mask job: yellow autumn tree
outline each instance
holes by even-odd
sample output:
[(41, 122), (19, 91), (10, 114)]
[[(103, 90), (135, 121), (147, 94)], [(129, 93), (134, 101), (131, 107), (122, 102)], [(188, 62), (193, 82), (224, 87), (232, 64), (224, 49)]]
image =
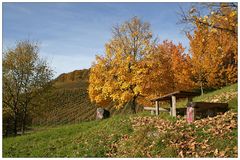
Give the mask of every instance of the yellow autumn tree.
[(143, 95), (145, 84), (146, 79), (144, 78), (149, 74), (147, 67), (145, 63), (145, 58), (149, 56), (153, 52), (154, 41), (152, 37), (152, 33), (150, 30), (150, 24), (143, 22), (137, 17), (133, 17), (131, 20), (124, 23), (122, 25), (113, 27), (113, 36), (111, 40), (105, 45), (105, 55), (101, 57), (97, 56), (95, 64), (91, 67), (89, 82), (90, 82), (89, 89), (89, 93), (91, 101), (96, 103), (100, 105), (105, 105), (112, 101), (115, 103), (116, 108), (122, 108), (126, 103), (131, 102), (131, 108), (134, 114), (136, 111), (136, 105), (139, 98)]

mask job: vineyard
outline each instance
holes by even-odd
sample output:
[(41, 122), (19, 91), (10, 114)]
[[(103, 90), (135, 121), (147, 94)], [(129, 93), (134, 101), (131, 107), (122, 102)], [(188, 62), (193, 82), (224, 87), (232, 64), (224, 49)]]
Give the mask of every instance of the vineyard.
[[(88, 87), (88, 78), (89, 70), (82, 70), (74, 71), (70, 73), (61, 75), (55, 79), (54, 83), (54, 87), (42, 97), (40, 107), (38, 108), (45, 108), (47, 109), (42, 111), (35, 116), (34, 115), (33, 122), (34, 125), (47, 126), (59, 125), (63, 124), (78, 123), (83, 121), (87, 121), (94, 120), (96, 115), (96, 110), (98, 106), (92, 103), (89, 98), (87, 89)], [(123, 114), (131, 112), (127, 104), (124, 108), (119, 109), (115, 109), (112, 103), (104, 108), (109, 110), (111, 115)], [(139, 107), (138, 106), (137, 111), (139, 111), (143, 108)]]

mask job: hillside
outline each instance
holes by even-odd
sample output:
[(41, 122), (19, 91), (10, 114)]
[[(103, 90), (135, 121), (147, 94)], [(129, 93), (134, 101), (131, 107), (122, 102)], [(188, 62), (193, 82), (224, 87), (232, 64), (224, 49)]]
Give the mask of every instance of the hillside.
[[(94, 120), (96, 115), (96, 109), (100, 106), (97, 106), (90, 101), (87, 90), (89, 85), (88, 81), (89, 73), (89, 69), (82, 70), (76, 70), (72, 72), (62, 74), (53, 81), (53, 88), (49, 91), (43, 95), (42, 99), (38, 100), (38, 107), (41, 110), (37, 112), (38, 114), (33, 116), (33, 124), (36, 125), (47, 126), (64, 124), (77, 123), (84, 121)], [(129, 107), (126, 104), (125, 108), (117, 110), (111, 105), (104, 107), (110, 111), (111, 116), (112, 115), (129, 113), (130, 111)], [(137, 111), (143, 110), (142, 108), (138, 106)]]
[(68, 89), (79, 88), (86, 89), (88, 85), (88, 81), (90, 69), (84, 69), (82, 70), (76, 70), (72, 72), (66, 73), (64, 73), (58, 76), (54, 81), (54, 86), (59, 89)]
[[(36, 128), (35, 132), (30, 134), (16, 137), (7, 138), (3, 138), (3, 157), (237, 157), (238, 152), (237, 143), (237, 93), (237, 84), (203, 95), (205, 96), (196, 97), (193, 101), (209, 101), (211, 100), (228, 102), (230, 110), (222, 115), (196, 120), (193, 124), (188, 125), (183, 117), (172, 118), (167, 115), (162, 113), (158, 116), (152, 116), (147, 112), (142, 112), (135, 115), (117, 115), (105, 120), (99, 121), (82, 122), (78, 124), (65, 125), (56, 127), (40, 128)], [(227, 99), (222, 97), (228, 97)]]

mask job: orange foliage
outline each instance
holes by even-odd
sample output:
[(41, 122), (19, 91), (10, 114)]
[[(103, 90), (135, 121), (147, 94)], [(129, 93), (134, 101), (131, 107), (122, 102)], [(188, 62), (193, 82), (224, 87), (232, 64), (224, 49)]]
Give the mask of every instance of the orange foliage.
[(147, 93), (146, 94), (150, 96), (148, 97), (153, 97), (158, 96), (178, 90), (188, 90), (193, 88), (194, 84), (191, 80), (191, 66), (189, 62), (190, 61), (190, 57), (186, 54), (184, 54), (184, 50), (185, 50), (181, 44), (175, 45), (173, 42), (165, 40), (162, 44), (159, 44), (155, 49), (154, 53), (147, 59), (146, 63), (148, 64), (149, 68), (151, 71), (147, 78), (148, 88)]
[(149, 104), (149, 99), (158, 96), (178, 90), (190, 90), (196, 87), (197, 84), (202, 87), (218, 87), (237, 82), (237, 34), (233, 34), (237, 32), (237, 15), (236, 11), (221, 5), (220, 11), (211, 13), (209, 16), (199, 17), (194, 17), (196, 28), (192, 35), (188, 34), (190, 41), (190, 54), (184, 54), (185, 48), (180, 44), (176, 45), (172, 42), (167, 40), (160, 44), (156, 44), (152, 37), (149, 24), (141, 22), (138, 18), (135, 17), (121, 25), (113, 28), (113, 37), (105, 46), (105, 56), (96, 56), (96, 63), (92, 65), (89, 81), (89, 93), (91, 101), (103, 106), (113, 101), (117, 109), (122, 107), (130, 101), (135, 108), (135, 101), (144, 105)]
[(115, 28), (113, 39), (105, 45), (106, 50), (106, 54), (102, 57), (97, 56), (96, 63), (91, 67), (90, 78), (89, 93), (91, 101), (100, 105), (105, 106), (112, 101), (114, 102), (117, 108), (123, 107), (127, 102), (132, 102), (134, 107), (135, 101), (141, 104), (149, 105), (150, 99), (156, 96), (179, 90), (184, 90), (191, 89), (193, 85), (192, 81), (190, 79), (190, 69), (191, 67), (189, 61), (190, 57), (184, 53), (184, 49), (181, 44), (177, 45), (165, 40), (162, 44), (156, 46), (156, 45), (152, 39), (152, 34), (149, 30), (149, 24), (143, 23), (138, 18), (134, 18), (129, 22), (125, 22), (122, 26)]
[[(196, 82), (200, 85), (207, 87), (220, 87), (237, 82), (237, 11), (229, 7), (225, 5), (227, 4), (222, 4), (218, 12), (213, 12), (208, 16), (200, 17), (196, 17), (195, 24), (196, 28), (193, 35), (188, 35), (190, 42), (190, 49), (192, 56), (191, 64), (193, 64), (193, 68), (192, 72)], [(207, 23), (208, 25), (204, 25)]]

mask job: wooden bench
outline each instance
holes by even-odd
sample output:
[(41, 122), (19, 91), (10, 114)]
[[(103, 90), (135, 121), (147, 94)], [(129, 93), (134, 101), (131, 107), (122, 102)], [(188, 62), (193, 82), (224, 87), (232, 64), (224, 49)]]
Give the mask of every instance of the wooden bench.
[(218, 103), (200, 102), (189, 102), (187, 105), (187, 119), (189, 122), (193, 122), (195, 119), (199, 118), (203, 118), (208, 116), (211, 117), (217, 115), (219, 113), (223, 113), (227, 111), (228, 109), (228, 104), (226, 103)]
[[(186, 108), (176, 108), (176, 114), (179, 115), (183, 116), (186, 115)], [(152, 115), (156, 114), (156, 108), (152, 107), (144, 107), (144, 110), (150, 110)], [(171, 109), (164, 108), (159, 108), (159, 112), (168, 112), (169, 114), (170, 110)]]
[(157, 114), (155, 113), (164, 112), (168, 112), (170, 111), (164, 108), (160, 108), (159, 106), (158, 111), (159, 112), (157, 112), (156, 108), (152, 107), (144, 107), (144, 110), (150, 110), (152, 115)]

